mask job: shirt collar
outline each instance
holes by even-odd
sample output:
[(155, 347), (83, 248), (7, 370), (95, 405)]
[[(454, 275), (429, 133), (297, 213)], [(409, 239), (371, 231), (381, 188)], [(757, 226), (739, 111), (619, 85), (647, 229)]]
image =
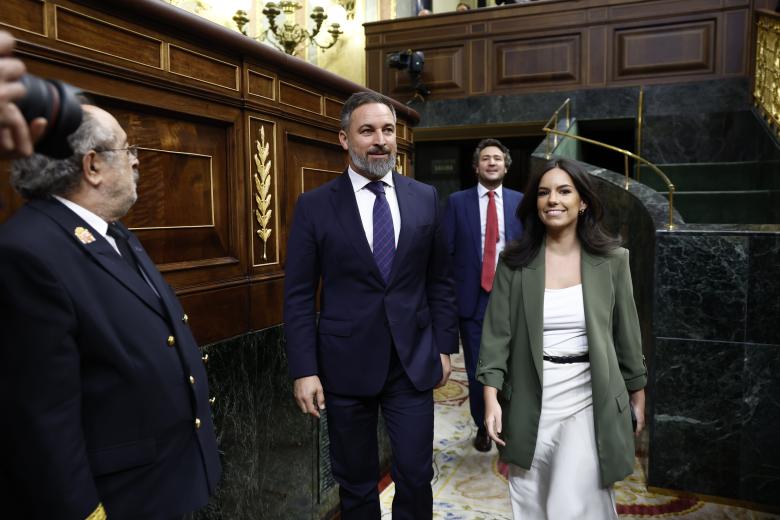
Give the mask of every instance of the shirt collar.
[(54, 194), (53, 197), (79, 216), (93, 228), (105, 237), (107, 235), (108, 223), (100, 217), (87, 209), (70, 200), (64, 198)]
[[(354, 171), (350, 165), (348, 168), (348, 174), (350, 178), (354, 191), (357, 192), (366, 187), (366, 185), (372, 181)], [(383, 182), (387, 185), (394, 188), (394, 185), (392, 171), (391, 171), (384, 175), (381, 179), (377, 179)]]
[[(492, 191), (486, 188), (480, 183), (478, 181), (477, 187), (478, 193), (478, 197), (481, 198), (487, 195), (488, 191)], [(494, 190), (495, 196), (500, 199), (502, 198), (502, 185)]]

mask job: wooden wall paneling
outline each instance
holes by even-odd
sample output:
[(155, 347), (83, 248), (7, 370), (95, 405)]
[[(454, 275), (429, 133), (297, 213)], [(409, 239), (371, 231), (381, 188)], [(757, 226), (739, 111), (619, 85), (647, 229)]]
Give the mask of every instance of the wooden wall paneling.
[(47, 13), (45, 3), (41, 0), (5, 0), (3, 3), (3, 12), (0, 16), (0, 25), (5, 27), (43, 36), (48, 36), (47, 25)]
[(324, 116), (330, 119), (334, 119), (336, 121), (340, 123), (340, 117), (341, 111), (343, 107), (344, 101), (342, 101), (326, 96), (324, 100)]
[(249, 287), (249, 292), (250, 302), (248, 307), (249, 311), (249, 328), (252, 330), (260, 330), (283, 323), (284, 278), (278, 277), (276, 278), (253, 282)]
[(716, 19), (711, 19), (667, 23), (662, 26), (616, 27), (613, 34), (614, 56), (612, 79), (616, 81), (679, 75), (704, 74), (712, 74), (716, 72), (715, 40), (717, 28)]
[(203, 83), (207, 85), (220, 87), (235, 92), (239, 92), (240, 65), (233, 63), (181, 46), (168, 44), (168, 61), (169, 71), (188, 82), (192, 81), (199, 84)]
[[(424, 52), (425, 62), (422, 77), (423, 81), (427, 87), (438, 92), (456, 93), (462, 95), (466, 95), (466, 78), (463, 72), (468, 69), (466, 64), (467, 58), (465, 45), (460, 44), (453, 46), (433, 48), (415, 46), (414, 51), (420, 51)], [(413, 83), (407, 70), (389, 69), (386, 72), (388, 76), (388, 91), (391, 96), (402, 100), (409, 97), (413, 94)]]
[(514, 17), (506, 16), (498, 18), (489, 23), (488, 33), (495, 35), (504, 34), (516, 36), (529, 32), (538, 32), (541, 30), (545, 30), (553, 32), (561, 32), (568, 27), (582, 27), (588, 25), (588, 13), (582, 9), (576, 11), (547, 13), (530, 16)]
[(323, 131), (314, 131), (296, 124), (286, 124), (284, 131), (285, 179), (286, 204), (285, 229), (289, 229), (292, 221), (293, 210), (298, 197), (301, 193), (308, 191), (340, 175), (345, 169), (347, 165), (346, 153), (341, 147), (334, 132), (330, 134)]
[(397, 140), (409, 141), (409, 137), (408, 132), (409, 130), (406, 124), (402, 121), (397, 121), (396, 126), (396, 134)]
[(273, 102), (277, 100), (276, 94), (277, 90), (277, 77), (275, 73), (268, 71), (257, 69), (253, 66), (248, 66), (246, 69), (246, 76), (245, 80), (247, 96), (255, 98), (255, 101), (266, 102)]
[[(128, 134), (128, 141), (139, 146), (139, 200), (124, 220), (135, 231), (166, 278), (180, 294), (199, 341), (208, 343), (282, 322), (283, 270), (287, 229), (298, 194), (342, 173), (347, 159), (337, 140), (340, 109), (347, 96), (361, 87), (297, 60), (286, 60), (257, 43), (154, 0), (5, 0), (0, 11), (0, 24), (19, 38), (17, 50), (32, 74), (60, 79), (84, 89), (103, 107), (115, 115)], [(257, 223), (254, 174), (257, 135), (261, 128), (271, 166), (266, 197), (271, 197), (263, 223)], [(0, 222), (8, 218), (23, 202), (8, 187), (9, 164), (0, 162)], [(411, 132), (407, 125), (416, 123), (420, 116), (399, 103), (396, 108), (401, 117), (399, 145), (405, 155), (411, 151)], [(263, 254), (255, 232), (267, 226), (271, 233)]]
[(618, 2), (622, 5), (613, 5), (609, 7), (609, 19), (613, 22), (627, 22), (642, 19), (650, 20), (656, 18), (668, 18), (672, 16), (678, 16), (683, 17), (688, 15), (719, 11), (722, 7), (721, 0), (655, 0), (638, 2), (628, 1)]
[(488, 70), (488, 65), (489, 61), (486, 42), (483, 38), (478, 40), (471, 40), (469, 43), (469, 52), (470, 64), (468, 76), (469, 82), (469, 86), (468, 95), (479, 95), (487, 92)]
[(542, 84), (559, 83), (578, 84), (581, 80), (580, 62), (581, 50), (581, 34), (569, 34), (532, 38), (497, 40), (493, 42), (494, 68), (494, 89), (511, 88), (519, 84)]
[[(178, 295), (180, 301), (189, 318), (188, 322), (199, 344), (203, 345), (239, 335), (249, 331), (251, 326), (250, 313), (250, 286), (245, 282), (224, 287), (210, 287), (193, 291), (181, 291)], [(280, 316), (276, 324), (281, 322)]]
[(585, 63), (584, 68), (587, 72), (585, 80), (588, 87), (602, 87), (606, 85), (607, 81), (608, 58), (610, 51), (607, 40), (607, 28), (603, 25), (588, 28), (586, 39)]
[[(593, 88), (651, 83), (689, 81), (749, 74), (752, 31), (751, 11), (758, 0), (603, 0), (550, 0), (461, 13), (442, 14), (424, 19), (412, 18), (366, 23), (368, 85), (402, 101), (407, 99), (408, 87), (398, 72), (386, 68), (384, 59), (389, 53), (408, 48), (426, 51), (427, 84), (452, 83), (452, 70), (444, 67), (433, 75), (428, 66), (428, 58), (456, 45), (464, 47), (464, 88), (434, 87), (428, 100), (460, 98), (475, 95), (522, 93), (553, 89)], [(577, 41), (554, 41), (576, 35)], [(491, 73), (485, 77), (483, 71), (486, 63)], [(539, 60), (545, 55), (550, 58), (546, 64)]]
[(368, 88), (381, 92), (388, 92), (387, 85), (383, 84), (383, 72), (386, 66), (385, 57), (381, 50), (367, 50), (366, 57), (366, 84)]
[(163, 41), (148, 34), (142, 29), (133, 27), (127, 23), (119, 24), (94, 16), (86, 9), (75, 10), (59, 5), (55, 5), (55, 31), (54, 38), (59, 42), (81, 48), (100, 55), (95, 58), (128, 66), (150, 67), (156, 69), (163, 69)]
[(722, 52), (718, 54), (723, 56), (722, 69), (723, 74), (732, 75), (742, 75), (748, 73), (749, 50), (753, 44), (752, 32), (750, 27), (751, 17), (749, 11), (743, 10), (728, 11), (724, 13), (722, 18), (723, 22), (721, 32), (722, 38), (717, 39), (722, 48)]
[(241, 277), (244, 273), (240, 260), (242, 256), (231, 217), (235, 210), (234, 193), (229, 172), (236, 169), (233, 153), (235, 146), (235, 125), (219, 121), (194, 120), (182, 115), (168, 115), (124, 105), (112, 106), (109, 99), (100, 104), (109, 109), (128, 133), (128, 141), (139, 145), (139, 167), (138, 200), (123, 221), (136, 233), (161, 271), (169, 275), (169, 281), (176, 286), (204, 283), (220, 278)]
[(287, 80), (280, 80), (278, 84), (279, 86), (278, 99), (280, 103), (290, 108), (295, 112), (302, 112), (319, 116), (323, 113), (323, 95), (309, 88), (297, 85)]
[[(416, 42), (423, 43), (427, 41), (438, 40), (456, 40), (468, 36), (468, 26), (464, 24), (449, 24), (445, 26), (436, 27), (429, 24), (408, 30), (391, 32), (384, 35), (383, 42), (384, 46), (389, 47), (400, 47), (400, 50), (407, 50), (405, 46), (410, 45), (413, 50), (419, 50)], [(422, 20), (426, 22), (429, 20)]]

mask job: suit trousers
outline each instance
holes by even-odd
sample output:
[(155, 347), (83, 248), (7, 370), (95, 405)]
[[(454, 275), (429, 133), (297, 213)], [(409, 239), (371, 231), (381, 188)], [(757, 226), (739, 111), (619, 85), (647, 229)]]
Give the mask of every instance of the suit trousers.
[(380, 474), (377, 437), (378, 414), (381, 409), (390, 439), (392, 451), (392, 476), (395, 486), (392, 516), (393, 520), (428, 520), (432, 518), (433, 438), (433, 390), (418, 391), (407, 376), (393, 346), (387, 379), (379, 394), (372, 396), (349, 396), (326, 392), (327, 421), (330, 440), (331, 465), (334, 477), (339, 484), (341, 520), (378, 520), (381, 515), (379, 502), (378, 485)]
[(474, 314), (471, 318), (460, 318), (459, 327), (468, 381), (470, 413), (477, 428), (484, 428), (484, 409), (483, 386), (476, 378), (476, 373), (485, 311), (490, 294), (481, 289)]

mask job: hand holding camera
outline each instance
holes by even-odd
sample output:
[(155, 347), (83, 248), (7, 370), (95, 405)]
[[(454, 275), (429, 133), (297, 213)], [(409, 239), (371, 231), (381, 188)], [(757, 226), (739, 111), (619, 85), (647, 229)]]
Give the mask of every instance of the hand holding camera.
[(33, 144), (44, 134), (47, 123), (45, 119), (40, 117), (34, 119), (28, 124), (18, 107), (13, 103), (24, 97), (27, 91), (21, 80), (25, 72), (25, 66), (21, 61), (11, 56), (15, 43), (13, 37), (5, 31), (0, 31), (0, 159), (8, 159), (30, 155), (33, 151)]

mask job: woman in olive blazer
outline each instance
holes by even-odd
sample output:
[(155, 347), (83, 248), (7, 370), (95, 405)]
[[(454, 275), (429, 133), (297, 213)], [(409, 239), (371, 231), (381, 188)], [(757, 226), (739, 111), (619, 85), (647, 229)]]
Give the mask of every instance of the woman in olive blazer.
[[(560, 159), (553, 162), (531, 181), (526, 192), (526, 200), (518, 210), (518, 217), (524, 222), (524, 237), (508, 249), (498, 266), (484, 324), (477, 377), (485, 386), (486, 426), (490, 435), (498, 443), (502, 460), (529, 471), (533, 463), (542, 406), (543, 370), (543, 305), (546, 285), (556, 273), (546, 277), (545, 260), (561, 232), (570, 232), (571, 249), (579, 262), (579, 272), (570, 275), (581, 279), (592, 393), (592, 415), (594, 420), (600, 484), (605, 489), (633, 472), (634, 451), (630, 405), (636, 410), (639, 431), (644, 423), (644, 387), (646, 383), (646, 369), (642, 355), (640, 330), (633, 295), (627, 250), (617, 247), (617, 241), (601, 229), (602, 209), (586, 173), (576, 163)], [(565, 182), (560, 195), (552, 195), (542, 180), (550, 170), (562, 171), (571, 182), (567, 192)], [(575, 201), (579, 205), (569, 208), (566, 201)]]

